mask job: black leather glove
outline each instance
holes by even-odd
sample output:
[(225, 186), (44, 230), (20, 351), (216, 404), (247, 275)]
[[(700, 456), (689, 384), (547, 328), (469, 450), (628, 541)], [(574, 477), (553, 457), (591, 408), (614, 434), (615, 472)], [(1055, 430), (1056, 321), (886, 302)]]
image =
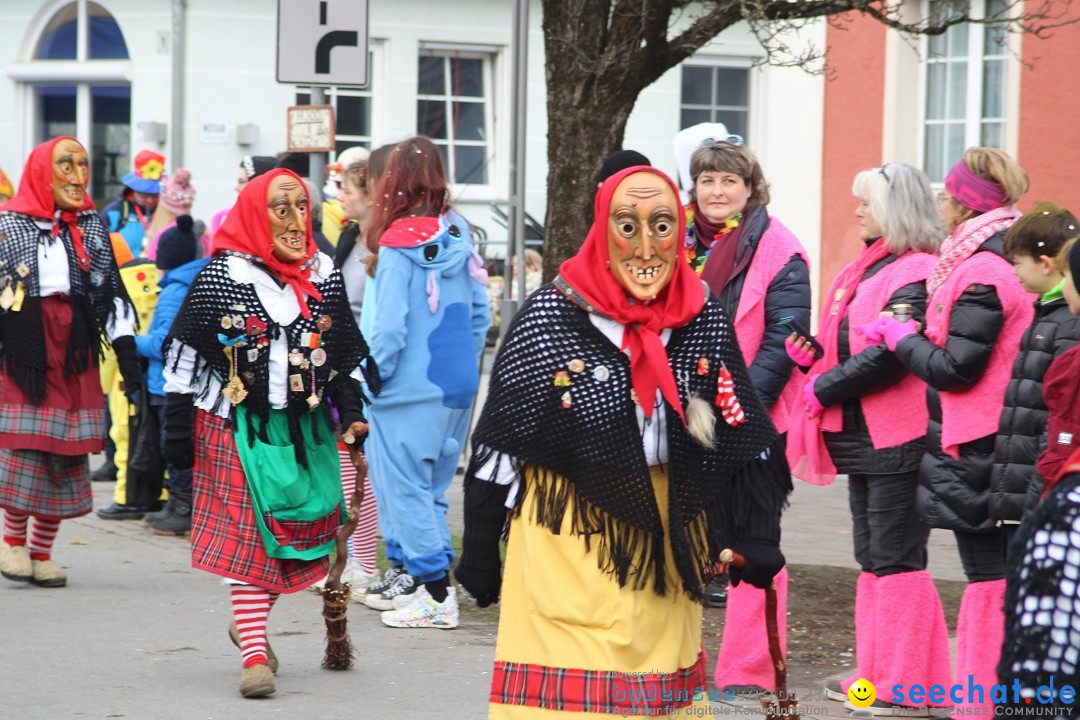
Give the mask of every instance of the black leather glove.
[(143, 389), (143, 378), (142, 365), (136, 349), (134, 336), (126, 335), (113, 340), (112, 344), (117, 360), (118, 368), (121, 374), (124, 386), (123, 392), (130, 398)]
[(167, 393), (163, 414), (162, 430), (163, 448), (162, 454), (167, 463), (176, 469), (181, 470), (193, 467), (194, 461), (193, 435), (194, 415), (194, 396), (190, 394)]
[(746, 559), (746, 567), (741, 570), (729, 565), (729, 573), (732, 586), (737, 587), (742, 580), (760, 589), (769, 589), (774, 577), (785, 566), (785, 559), (779, 548), (778, 543), (766, 540), (745, 540), (739, 542), (734, 549)]
[(455, 577), (465, 590), (475, 598), (478, 606), (482, 608), (498, 601), (501, 588), (501, 560), (499, 543), (506, 521), (506, 500), (511, 485), (499, 485), (492, 482), (469, 478), (465, 486), (464, 527), (461, 556), (454, 571)]
[[(342, 432), (346, 432), (354, 422), (367, 422), (363, 412), (365, 398), (362, 387), (359, 381), (351, 377), (338, 377), (330, 390), (330, 400), (337, 411)], [(356, 439), (352, 447), (359, 451), (363, 450), (366, 435), (354, 438)]]

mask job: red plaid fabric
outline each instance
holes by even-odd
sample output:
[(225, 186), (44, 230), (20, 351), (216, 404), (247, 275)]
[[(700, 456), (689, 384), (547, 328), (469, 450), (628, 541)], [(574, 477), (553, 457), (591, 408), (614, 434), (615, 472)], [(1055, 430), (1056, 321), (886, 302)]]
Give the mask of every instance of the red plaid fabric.
[[(236, 452), (233, 433), (228, 420), (198, 409), (195, 420), (195, 461), (193, 478), (192, 567), (283, 593), (292, 593), (310, 586), (327, 574), (330, 565), (327, 556), (315, 561), (275, 559), (267, 556), (256, 523), (241, 462)], [(287, 523), (292, 542), (301, 548), (325, 542), (337, 531), (338, 518), (332, 517), (317, 523)]]
[(87, 455), (69, 456), (31, 450), (0, 449), (0, 507), (39, 516), (61, 519), (81, 516), (90, 513), (92, 508), (92, 493), (89, 475), (89, 464)]
[(689, 706), (697, 693), (706, 692), (706, 656), (703, 648), (696, 662), (689, 667), (670, 673), (637, 673), (559, 668), (523, 663), (496, 661), (489, 700), (493, 703), (533, 707), (568, 712), (583, 712), (615, 714), (662, 715), (664, 711)]
[(53, 296), (42, 300), (42, 315), (49, 320), (44, 325), (46, 349), (46, 395), (41, 407), (30, 403), (24, 392), (7, 374), (6, 362), (0, 372), (0, 448), (41, 451), (70, 456), (80, 456), (104, 451), (105, 423), (104, 399), (96, 360), (85, 372), (69, 377), (63, 373), (72, 321), (72, 310), (68, 300)]

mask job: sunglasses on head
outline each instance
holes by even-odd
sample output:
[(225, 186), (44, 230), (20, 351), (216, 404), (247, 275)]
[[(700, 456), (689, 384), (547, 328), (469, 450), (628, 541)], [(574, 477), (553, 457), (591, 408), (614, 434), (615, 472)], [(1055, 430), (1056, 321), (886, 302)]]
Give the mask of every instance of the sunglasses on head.
[(888, 168), (888, 162), (886, 164), (880, 167), (878, 171), (885, 179), (887, 183), (891, 181), (886, 171), (887, 166)]
[(744, 138), (740, 135), (734, 134), (730, 134), (723, 138), (706, 138), (700, 143), (699, 147), (711, 147), (723, 143), (739, 146), (743, 146), (744, 142)]

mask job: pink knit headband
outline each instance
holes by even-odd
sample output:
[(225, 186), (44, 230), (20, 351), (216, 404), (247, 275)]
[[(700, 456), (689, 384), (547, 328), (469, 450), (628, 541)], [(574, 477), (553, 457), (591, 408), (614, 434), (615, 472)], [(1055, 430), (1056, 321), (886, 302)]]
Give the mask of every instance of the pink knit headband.
[(982, 177), (970, 170), (962, 159), (953, 166), (945, 180), (945, 186), (952, 197), (966, 207), (981, 213), (1007, 205), (1007, 198), (1002, 187), (995, 182)]

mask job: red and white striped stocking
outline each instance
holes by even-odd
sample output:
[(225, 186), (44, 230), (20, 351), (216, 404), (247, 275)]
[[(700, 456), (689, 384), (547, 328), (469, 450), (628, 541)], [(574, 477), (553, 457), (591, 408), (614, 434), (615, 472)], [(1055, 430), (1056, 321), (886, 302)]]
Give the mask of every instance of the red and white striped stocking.
[(61, 520), (52, 518), (45, 518), (38, 516), (34, 516), (30, 535), (27, 544), (31, 560), (46, 561), (51, 558), (51, 549), (55, 541), (60, 525)]
[(24, 546), (27, 542), (27, 527), (29, 518), (28, 514), (18, 512), (10, 510), (6, 510), (4, 514), (3, 531), (3, 541), (9, 545), (14, 546)]
[(266, 633), (267, 621), (270, 610), (280, 595), (278, 592), (251, 585), (231, 585), (231, 602), (239, 636), (243, 663), (244, 668), (267, 663), (267, 640)]
[[(372, 574), (376, 569), (376, 554), (378, 521), (376, 503), (370, 484), (370, 473), (364, 479), (363, 496), (357, 528), (348, 539), (348, 555), (357, 561), (365, 573)], [(357, 471), (350, 458), (349, 451), (339, 448), (339, 454), (343, 491), (347, 502), (355, 491)]]

